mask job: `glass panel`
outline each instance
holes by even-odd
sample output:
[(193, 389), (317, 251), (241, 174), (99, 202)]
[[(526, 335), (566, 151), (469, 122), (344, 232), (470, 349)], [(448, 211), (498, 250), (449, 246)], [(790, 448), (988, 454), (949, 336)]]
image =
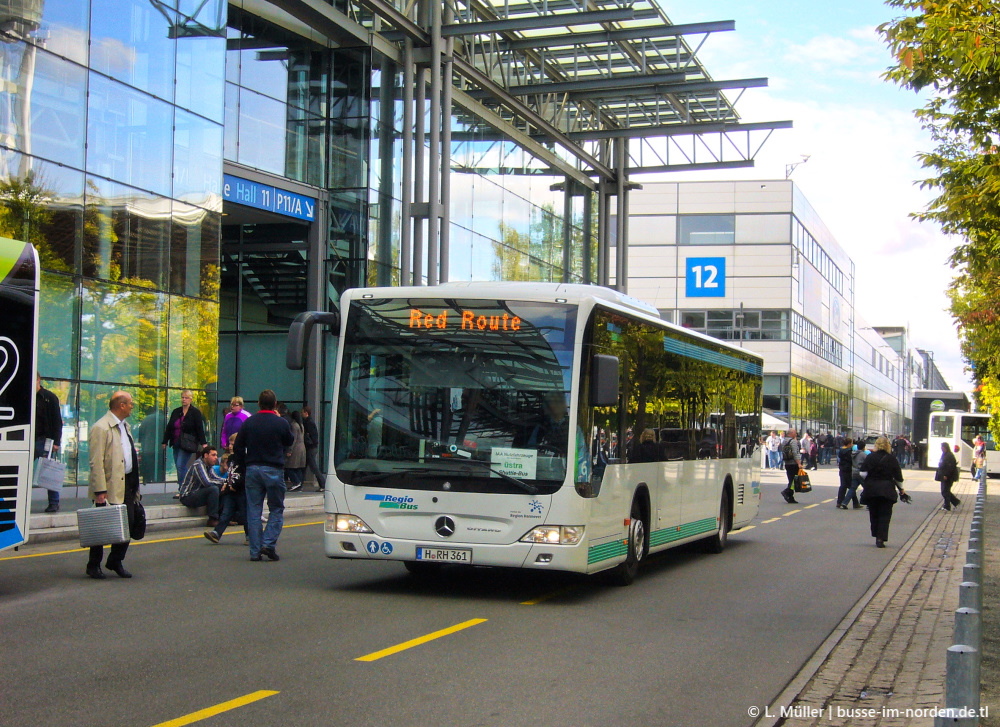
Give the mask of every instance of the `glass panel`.
[(701, 311), (682, 311), (680, 317), (680, 324), (682, 327), (696, 329), (705, 329), (705, 312)]
[(140, 476), (142, 483), (165, 481), (164, 458), (160, 443), (167, 418), (164, 414), (163, 390), (132, 385), (122, 386), (111, 384), (81, 384), (79, 411), (80, 431), (79, 482), (84, 485), (89, 477), (89, 451), (86, 435), (90, 425), (99, 420), (108, 410), (108, 402), (111, 395), (121, 387), (133, 396), (134, 408), (128, 420), (132, 430), (139, 458)]
[(198, 389), (214, 388), (217, 382), (218, 336), (218, 304), (198, 299), (173, 296), (170, 300), (169, 322), (168, 385), (172, 387)]
[(175, 119), (174, 154), (173, 163), (173, 198), (209, 208), (217, 207), (221, 198), (223, 139), (223, 126), (177, 108)]
[(170, 102), (174, 97), (175, 42), (172, 31), (176, 24), (177, 14), (146, 0), (92, 0), (91, 29), (91, 68)]
[(287, 107), (287, 117), (286, 152), (284, 176), (315, 186), (323, 186), (323, 172), (325, 168), (325, 122), (320, 118), (299, 109)]
[(85, 219), (83, 261), (83, 274), (88, 277), (117, 281), (137, 286), (163, 289), (170, 230), (170, 201), (153, 195), (100, 179), (88, 177), (85, 204)]
[(173, 215), (170, 249), (170, 291), (174, 293), (217, 300), (219, 293), (219, 245), (221, 213), (176, 202), (172, 205)]
[(938, 437), (950, 438), (954, 436), (954, 420), (952, 417), (938, 416), (932, 416), (930, 428), (931, 436)]
[(164, 295), (123, 286), (87, 280), (83, 284), (81, 326), (81, 379), (134, 384), (159, 385), (163, 383), (166, 336)]
[(5, 86), (4, 101), (0, 108), (0, 127), (4, 134), (4, 144), (23, 152), (39, 156), (79, 169), (84, 165), (84, 134), (87, 74), (85, 69), (30, 45), (4, 43), (4, 62), (0, 66), (0, 80)]
[(228, 82), (225, 87), (225, 112), (224, 135), (224, 159), (231, 161), (237, 161), (238, 157), (239, 101), (239, 88)]
[(733, 244), (735, 239), (735, 215), (679, 215), (678, 220), (678, 244), (685, 245), (700, 245)]
[(286, 106), (279, 102), (242, 88), (240, 95), (238, 141), (238, 163), (282, 175), (285, 171)]
[(87, 169), (91, 173), (170, 197), (173, 136), (173, 109), (170, 105), (91, 72), (87, 136), (88, 142)]
[(294, 371), (282, 366), (276, 366), (275, 362), (284, 360), (287, 343), (287, 331), (279, 334), (258, 334), (241, 336), (238, 353), (237, 381), (238, 392), (251, 403), (255, 411), (258, 394), (265, 389), (275, 390), (279, 401), (292, 402), (301, 401), (303, 389), (303, 371)]
[(87, 63), (87, 45), (90, 9), (88, 0), (48, 0), (45, 2), (21, 3), (19, 13), (27, 22), (28, 29), (22, 37), (28, 42), (43, 47), (50, 52), (66, 57), (83, 65)]
[[(217, 122), (223, 122), (222, 95), (226, 62), (226, 42), (224, 25), (226, 2), (222, 0), (213, 0), (204, 4), (199, 0), (185, 0), (181, 4), (181, 26), (186, 31), (177, 39), (176, 104)], [(202, 11), (194, 18), (187, 17), (199, 9)]]
[(80, 247), (83, 225), (83, 173), (13, 152), (0, 153), (0, 236), (32, 243), (37, 249), (42, 269), (70, 273), (77, 271), (76, 257)]
[(79, 294), (75, 280), (69, 276), (54, 274), (43, 270), (41, 276), (41, 291), (39, 303), (38, 332), (38, 370), (48, 377), (73, 379), (77, 377), (80, 325)]

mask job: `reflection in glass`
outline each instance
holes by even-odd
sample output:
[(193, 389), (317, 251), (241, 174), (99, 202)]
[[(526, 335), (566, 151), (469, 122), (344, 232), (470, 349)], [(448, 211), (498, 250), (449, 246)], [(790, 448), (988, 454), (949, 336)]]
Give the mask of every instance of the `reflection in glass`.
[(171, 204), (169, 200), (90, 176), (86, 184), (83, 266), (84, 275), (143, 287), (163, 289), (165, 281), (166, 254), (169, 249), (170, 219)]
[(223, 129), (221, 125), (177, 108), (175, 114), (175, 125), (173, 171), (173, 198), (206, 207), (216, 207), (221, 196), (223, 137)]
[(84, 129), (86, 105), (86, 70), (34, 46), (17, 43), (3, 43), (0, 58), (0, 81), (5, 84), (4, 103), (0, 104), (0, 131), (4, 136), (4, 144), (26, 153), (40, 156), (76, 168), (82, 168), (84, 157)]
[(165, 372), (163, 362), (166, 343), (165, 308), (165, 295), (133, 288), (84, 279), (82, 296), (80, 361), (80, 377), (85, 380), (102, 381), (152, 386), (162, 385)]
[(248, 166), (281, 175), (285, 172), (285, 134), (286, 108), (284, 104), (246, 89), (240, 89), (239, 112), (239, 137), (238, 162)]
[(42, 386), (56, 395), (60, 404), (60, 411), (63, 422), (61, 434), (60, 448), (58, 454), (59, 459), (67, 465), (63, 485), (63, 497), (72, 497), (76, 494), (74, 490), (67, 489), (77, 485), (77, 459), (79, 451), (77, 405), (77, 393), (79, 385), (68, 381), (50, 380), (48, 372), (39, 365), (39, 371), (43, 377)]
[(56, 274), (43, 270), (41, 274), (38, 326), (38, 370), (48, 377), (72, 379), (77, 378), (78, 350), (78, 337), (80, 332), (79, 297), (76, 280), (69, 276)]
[(239, 88), (231, 83), (225, 83), (225, 112), (224, 135), (224, 159), (231, 161), (237, 161), (238, 157), (239, 101)]
[(76, 272), (76, 256), (80, 248), (83, 223), (83, 173), (14, 152), (0, 152), (0, 236), (29, 242), (35, 246), (43, 269), (69, 273)]
[(10, 24), (5, 26), (2, 34), (8, 42), (12, 40), (22, 40), (85, 65), (87, 58), (89, 15), (89, 0), (48, 0), (45, 2), (21, 3), (21, 16), (29, 22), (19, 28)]
[(218, 304), (199, 299), (172, 296), (170, 300), (169, 319), (169, 348), (167, 356), (168, 386), (180, 388), (202, 389), (215, 388), (218, 351)]
[(176, 104), (219, 123), (223, 120), (222, 96), (226, 61), (226, 47), (225, 30), (216, 26), (224, 23), (225, 0), (215, 0), (205, 3), (188, 0), (181, 5), (181, 12), (186, 15), (195, 12), (200, 7), (201, 11), (194, 20), (183, 16), (181, 22), (189, 28), (189, 32), (179, 37), (176, 44), (177, 52), (175, 99)]
[(170, 291), (177, 294), (217, 300), (219, 292), (219, 244), (221, 213), (208, 211), (202, 208), (175, 202), (172, 206), (172, 221), (170, 244)]
[(173, 101), (174, 95), (175, 42), (172, 31), (178, 20), (177, 13), (149, 0), (92, 0), (91, 31), (91, 68), (168, 101)]
[(91, 72), (88, 115), (88, 138), (87, 170), (92, 173), (167, 196), (171, 193), (173, 106)]

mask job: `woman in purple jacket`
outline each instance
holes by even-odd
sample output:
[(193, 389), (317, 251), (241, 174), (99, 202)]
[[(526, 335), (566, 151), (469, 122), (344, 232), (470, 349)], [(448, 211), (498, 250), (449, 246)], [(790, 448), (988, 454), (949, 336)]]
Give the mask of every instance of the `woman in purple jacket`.
[(228, 450), (230, 440), (240, 429), (245, 420), (251, 415), (244, 410), (244, 401), (242, 397), (235, 396), (231, 398), (230, 407), (230, 413), (226, 415), (221, 430), (221, 446), (224, 451)]

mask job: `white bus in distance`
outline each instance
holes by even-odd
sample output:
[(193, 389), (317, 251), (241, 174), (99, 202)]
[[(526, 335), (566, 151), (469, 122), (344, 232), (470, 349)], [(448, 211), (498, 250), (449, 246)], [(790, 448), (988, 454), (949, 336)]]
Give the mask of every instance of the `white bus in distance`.
[[(710, 552), (722, 552), (730, 532), (748, 525), (758, 513), (760, 494), (758, 445), (761, 415), (762, 361), (755, 354), (660, 320), (654, 307), (605, 288), (581, 285), (508, 283), (452, 283), (431, 287), (353, 289), (343, 295), (326, 500), (325, 553), (331, 558), (400, 560), (412, 573), (429, 573), (448, 563), (593, 573), (610, 570), (617, 583), (630, 584), (649, 553), (700, 540)], [(312, 323), (290, 336), (289, 362)]]
[(927, 466), (935, 469), (941, 455), (941, 444), (946, 443), (956, 456), (960, 472), (968, 470), (974, 477), (973, 453), (975, 436), (980, 436), (985, 440), (987, 452), (987, 476), (1000, 474), (1000, 456), (997, 455), (995, 441), (989, 429), (990, 414), (978, 412), (947, 411), (943, 412), (930, 412), (927, 437)]

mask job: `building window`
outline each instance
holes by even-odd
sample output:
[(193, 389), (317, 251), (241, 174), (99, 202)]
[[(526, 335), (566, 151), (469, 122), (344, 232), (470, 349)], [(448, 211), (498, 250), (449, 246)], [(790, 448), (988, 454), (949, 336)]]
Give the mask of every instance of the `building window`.
[(678, 245), (714, 245), (733, 244), (735, 240), (735, 215), (679, 215), (678, 220)]
[(789, 310), (739, 310), (726, 309), (722, 310), (692, 311), (679, 311), (680, 325), (723, 340), (789, 340)]

